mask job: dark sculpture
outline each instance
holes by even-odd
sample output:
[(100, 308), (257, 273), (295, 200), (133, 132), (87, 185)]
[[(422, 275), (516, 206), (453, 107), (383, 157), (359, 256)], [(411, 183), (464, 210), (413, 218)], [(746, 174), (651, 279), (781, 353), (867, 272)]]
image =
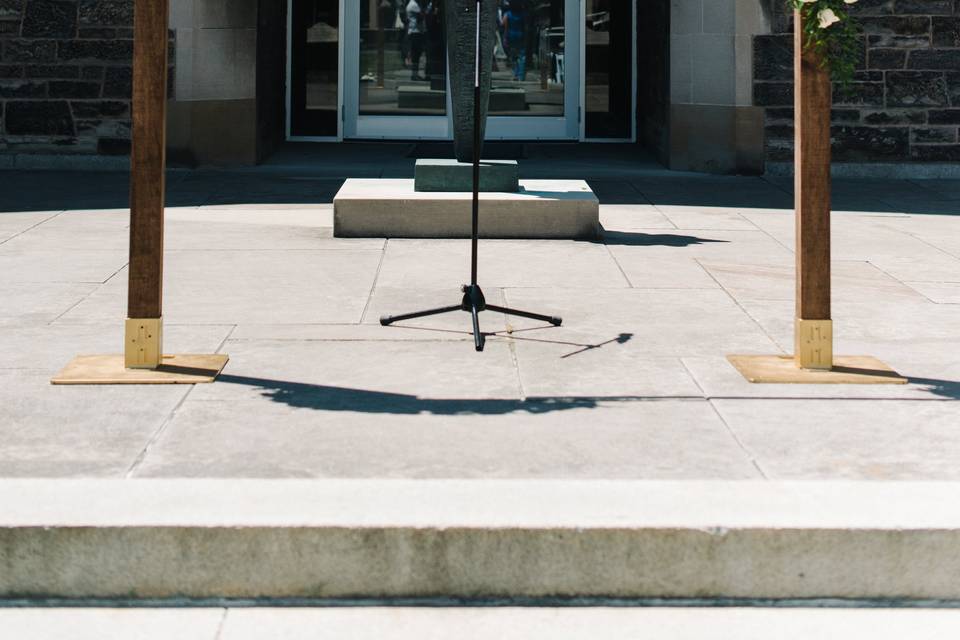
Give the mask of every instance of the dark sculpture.
[[(476, 18), (477, 0), (444, 0), (444, 4), (452, 97), (455, 157), (458, 161), (468, 163), (473, 162), (473, 145), (475, 69), (477, 26)], [(497, 14), (497, 3), (493, 0), (483, 0), (481, 4), (481, 21), (480, 49), (482, 57), (480, 82), (481, 92), (481, 118), (479, 123), (481, 146), (484, 138), (492, 80), (492, 72)]]

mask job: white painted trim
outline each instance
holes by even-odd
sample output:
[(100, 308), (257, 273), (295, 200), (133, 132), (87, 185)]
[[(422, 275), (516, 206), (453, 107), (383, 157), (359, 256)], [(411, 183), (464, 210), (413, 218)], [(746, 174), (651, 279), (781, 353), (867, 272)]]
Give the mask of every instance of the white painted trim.
[(293, 35), (292, 31), (293, 19), (293, 0), (288, 0), (287, 5), (287, 21), (286, 64), (285, 92), (286, 94), (285, 131), (286, 139), (291, 141), (292, 123), (292, 43)]

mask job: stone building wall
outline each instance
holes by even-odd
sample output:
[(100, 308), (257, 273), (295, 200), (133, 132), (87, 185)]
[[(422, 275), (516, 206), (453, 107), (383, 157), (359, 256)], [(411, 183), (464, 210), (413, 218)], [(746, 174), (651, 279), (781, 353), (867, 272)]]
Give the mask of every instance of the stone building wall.
[(133, 0), (0, 0), (0, 153), (48, 153), (125, 154), (129, 153), (133, 6)]
[[(842, 162), (957, 162), (960, 157), (960, 0), (860, 0), (854, 10), (864, 29), (862, 61), (849, 95), (834, 87), (833, 142), (834, 160)], [(792, 19), (784, 0), (769, 0), (774, 34), (754, 37), (754, 103), (766, 108), (767, 160), (774, 162), (793, 161), (793, 78)]]

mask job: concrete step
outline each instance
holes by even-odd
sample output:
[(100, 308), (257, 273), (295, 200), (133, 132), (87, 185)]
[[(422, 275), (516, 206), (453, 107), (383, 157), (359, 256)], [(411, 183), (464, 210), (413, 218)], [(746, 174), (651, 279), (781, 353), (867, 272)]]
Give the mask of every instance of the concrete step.
[[(472, 214), (472, 192), (416, 191), (414, 179), (347, 179), (334, 199), (334, 233), (335, 237), (416, 238), (466, 238), (471, 236)], [(599, 233), (599, 200), (584, 180), (520, 180), (520, 191), (513, 193), (480, 193), (479, 235), (484, 238), (536, 239), (595, 239)]]
[(756, 482), (256, 480), (8, 480), (0, 482), (0, 598), (137, 599), (367, 599), (432, 598), (525, 600), (582, 598), (807, 599), (960, 600), (960, 483), (794, 483)]
[(646, 637), (661, 640), (904, 640), (940, 640), (960, 635), (960, 610), (940, 609), (660, 608), (391, 608), (249, 609), (0, 609), (0, 628), (9, 640), (337, 640), (635, 640)]

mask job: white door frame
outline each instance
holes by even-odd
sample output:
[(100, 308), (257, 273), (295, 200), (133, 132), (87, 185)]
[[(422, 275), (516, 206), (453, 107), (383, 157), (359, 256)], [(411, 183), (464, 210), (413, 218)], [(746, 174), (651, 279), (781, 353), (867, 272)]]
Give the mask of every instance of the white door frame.
[(344, 85), (341, 92), (342, 126), (344, 138), (364, 139), (399, 139), (446, 140), (452, 138), (450, 95), (447, 91), (447, 114), (442, 116), (417, 115), (413, 116), (396, 115), (378, 116), (363, 115), (359, 113), (360, 9), (360, 0), (350, 0), (341, 10), (341, 24), (348, 27), (343, 44), (344, 48), (340, 58), (344, 61)]
[[(346, 13), (341, 13), (341, 25), (350, 27), (342, 41), (345, 62), (342, 76), (344, 83), (342, 94), (343, 125), (342, 137), (361, 139), (398, 139), (449, 140), (453, 138), (451, 94), (447, 91), (447, 114), (443, 116), (365, 116), (359, 114), (359, 81), (359, 62), (360, 44), (359, 39), (360, 11), (359, 2), (347, 2)], [(487, 140), (578, 140), (580, 136), (581, 55), (580, 30), (582, 0), (564, 0), (566, 20), (566, 50), (575, 52), (566, 59), (565, 80), (572, 77), (576, 82), (565, 82), (564, 113), (563, 117), (535, 116), (489, 116), (486, 136)]]

